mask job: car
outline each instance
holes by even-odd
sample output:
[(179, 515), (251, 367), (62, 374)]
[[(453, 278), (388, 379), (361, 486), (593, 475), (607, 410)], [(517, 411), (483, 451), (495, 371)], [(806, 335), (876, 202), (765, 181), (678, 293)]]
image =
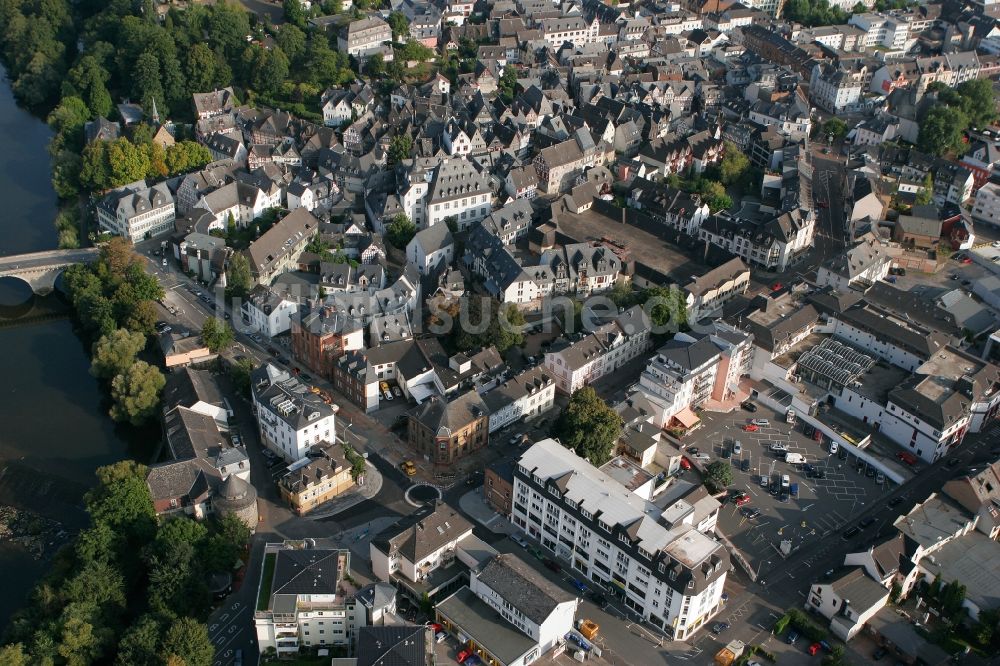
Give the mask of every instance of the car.
[(242, 445), (242, 443), (239, 433), (230, 433), (232, 445), (238, 447)]
[(991, 247), (995, 249), (1000, 249), (1000, 241), (995, 241), (991, 243)]
[(802, 470), (806, 472), (808, 474), (814, 471), (815, 467), (811, 464), (810, 463), (806, 463), (802, 465)]
[[(829, 444), (829, 452), (831, 455), (837, 453), (839, 449), (838, 443), (831, 441)], [(842, 457), (846, 457), (846, 450), (844, 456)]]
[(472, 652), (467, 649), (463, 649), (465, 650), (460, 651), (456, 657), (457, 663), (463, 664), (472, 656)]
[(749, 520), (753, 520), (760, 516), (761, 512), (759, 509), (750, 507), (743, 507), (741, 510), (742, 515)]
[(758, 426), (754, 424), (747, 424), (742, 426), (742, 430), (746, 432), (755, 432), (759, 430), (759, 426)]
[(700, 451), (701, 450), (697, 447), (688, 447), (686, 450), (689, 454), (693, 455), (697, 455)]
[(746, 411), (748, 411), (752, 413), (757, 411), (757, 406), (753, 403), (748, 400), (741, 402), (741, 407)]
[(735, 502), (736, 506), (741, 507), (751, 502), (751, 498), (747, 495), (736, 499)]
[(867, 528), (876, 522), (876, 519), (870, 516), (863, 518), (858, 524), (858, 527), (863, 530)]
[(716, 634), (720, 634), (730, 628), (730, 624), (723, 622), (715, 623), (712, 627), (712, 632)]
[(872, 654), (872, 658), (874, 661), (878, 661), (885, 657), (887, 653), (886, 649), (880, 647)]
[(772, 284), (771, 289), (773, 291), (777, 291), (783, 289), (783, 286), (781, 282), (774, 282), (776, 283)]
[(536, 546), (529, 546), (528, 550), (536, 559), (541, 560), (545, 559), (545, 554), (541, 549)]
[(242, 666), (243, 662), (243, 653), (242, 649), (236, 649), (234, 653), (234, 657), (233, 666)]
[(399, 386), (393, 386), (392, 389), (393, 394), (398, 398), (402, 398), (403, 397), (403, 393)]
[(803, 433), (807, 438), (812, 436), (815, 429), (814, 427), (808, 424), (803, 424)]
[(816, 469), (813, 473), (813, 478), (820, 479), (825, 479), (826, 477), (826, 471), (822, 469)]
[(516, 543), (523, 548), (527, 549), (529, 545), (528, 541), (520, 534), (519, 533), (511, 535), (511, 539)]
[(876, 483), (880, 485), (884, 484), (886, 480), (886, 478), (884, 474), (880, 471), (876, 473)]
[(391, 393), (389, 384), (385, 381), (381, 381), (380, 380), (379, 385), (380, 390), (384, 393)]
[(749, 472), (750, 468), (750, 459), (748, 458), (741, 459), (739, 464), (741, 471), (745, 472)]
[(769, 488), (769, 493), (773, 496), (777, 497), (780, 492), (780, 484), (776, 481), (772, 482)]
[(769, 478), (765, 475), (760, 475), (759, 480), (759, 484), (762, 488), (766, 488), (768, 487), (770, 482)]
[(963, 257), (960, 261), (960, 263), (964, 265), (968, 265), (972, 263), (973, 260), (969, 257), (965, 256), (967, 257)]
[(694, 460), (705, 461), (710, 460), (711, 456), (707, 454), (701, 453), (700, 453), (693, 456)]
[(798, 633), (794, 630), (790, 630), (786, 637), (786, 643), (790, 645), (794, 645), (796, 641), (797, 641), (799, 637)]
[(873, 467), (872, 466), (868, 466), (866, 470), (866, 476), (870, 478), (874, 478), (877, 474), (877, 470)]
[(785, 474), (781, 476), (780, 482), (783, 489), (787, 489), (790, 484), (790, 479), (789, 475)]
[(434, 634), (435, 638), (435, 643), (439, 644), (444, 642), (447, 638), (447, 634), (443, 631), (439, 631)]
[(789, 497), (789, 492), (784, 490), (782, 490), (778, 498), (780, 502), (784, 503), (788, 501)]
[(409, 476), (413, 476), (416, 474), (417, 470), (414, 464), (411, 460), (405, 460), (398, 465), (405, 475)]
[(604, 609), (608, 603), (606, 597), (602, 593), (598, 592), (592, 592), (590, 595), (590, 600), (601, 609)]
[(849, 540), (855, 536), (861, 531), (857, 526), (853, 526), (845, 530), (842, 534), (842, 538), (845, 540)]
[(810, 656), (814, 656), (819, 653), (821, 647), (819, 643), (815, 642), (810, 645), (807, 649), (807, 651)]
[(581, 593), (586, 593), (587, 589), (588, 589), (585, 583), (578, 579), (572, 579), (571, 584), (575, 589)]
[(312, 377), (305, 373), (303, 373), (299, 375), (301, 379), (306, 382), (310, 382), (312, 381)]
[(691, 462), (685, 457), (680, 458), (680, 467), (685, 470), (691, 470), (692, 466)]
[(731, 457), (731, 450), (727, 447), (723, 447), (721, 455), (722, 458), (727, 459)]
[(161, 263), (163, 267), (166, 267), (168, 265), (167, 258), (164, 257)]
[(466, 485), (470, 487), (478, 485), (483, 482), (483, 472), (478, 471), (469, 475), (466, 480)]
[(964, 286), (968, 286), (972, 284), (971, 280), (965, 279), (964, 278), (961, 282), (962, 285)]
[(543, 561), (543, 565), (551, 571), (555, 573), (561, 573), (561, 565), (557, 562), (547, 557)]
[(742, 454), (742, 446), (740, 441), (735, 441), (733, 445), (732, 454), (738, 456)]
[(769, 420), (765, 419), (758, 418), (753, 420), (752, 424), (762, 428), (763, 427), (769, 427)]
[(949, 279), (955, 281), (955, 280), (959, 280), (959, 276), (957, 274), (953, 273), (949, 275)]
[(776, 453), (783, 454), (788, 452), (787, 445), (779, 442), (772, 442), (769, 447), (769, 450)]
[(383, 394), (384, 399), (388, 401), (392, 401), (394, 399), (391, 391), (385, 391)]

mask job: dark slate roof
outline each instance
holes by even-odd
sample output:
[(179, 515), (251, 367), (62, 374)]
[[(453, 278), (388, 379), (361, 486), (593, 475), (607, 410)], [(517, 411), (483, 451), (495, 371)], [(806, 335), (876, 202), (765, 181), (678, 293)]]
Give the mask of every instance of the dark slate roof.
[(316, 594), (337, 595), (338, 583), (341, 577), (338, 564), (341, 551), (325, 549), (304, 549), (300, 550), (279, 550), (276, 554), (276, 558), (272, 584), (272, 595), (311, 595)]
[(397, 552), (412, 562), (418, 562), (428, 555), (459, 536), (472, 530), (472, 524), (452, 507), (442, 502), (438, 502), (403, 518), (374, 537), (372, 544), (381, 551), (387, 554)]
[(423, 666), (433, 663), (433, 644), (429, 636), (431, 629), (422, 625), (417, 626), (369, 626), (359, 628), (357, 640), (357, 666)]
[(519, 609), (527, 618), (539, 624), (543, 623), (559, 604), (575, 600), (574, 596), (547, 580), (515, 554), (502, 554), (488, 561), (478, 573), (476, 578), (499, 594), (501, 598), (515, 608)]

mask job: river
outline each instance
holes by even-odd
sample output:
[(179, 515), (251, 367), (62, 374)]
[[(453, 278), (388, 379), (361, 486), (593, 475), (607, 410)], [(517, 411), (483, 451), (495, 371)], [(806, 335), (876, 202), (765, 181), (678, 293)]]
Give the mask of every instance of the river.
[[(105, 396), (95, 379), (88, 374), (89, 360), (86, 349), (73, 330), (72, 322), (65, 317), (37, 323), (0, 326), (0, 423), (0, 464), (8, 469), (0, 485), (0, 499), (37, 508), (43, 513), (78, 525), (82, 512), (70, 507), (78, 502), (81, 491), (93, 483), (95, 468), (132, 455), (145, 462), (149, 449), (110, 420)], [(0, 200), (5, 204), (0, 220), (0, 256), (54, 249), (58, 239), (53, 224), (58, 200), (51, 186), (46, 148), (51, 134), (45, 123), (17, 106), (4, 74), (0, 69), (0, 134), (5, 149), (0, 153)], [(0, 628), (4, 627), (11, 613), (23, 604), (28, 593), (49, 565), (9, 542), (0, 546)], [(16, 302), (31, 293), (26, 286), (8, 278), (0, 281), (0, 303)], [(55, 295), (38, 302), (36, 310), (66, 310)], [(12, 312), (10, 308), (0, 308), (0, 321)]]

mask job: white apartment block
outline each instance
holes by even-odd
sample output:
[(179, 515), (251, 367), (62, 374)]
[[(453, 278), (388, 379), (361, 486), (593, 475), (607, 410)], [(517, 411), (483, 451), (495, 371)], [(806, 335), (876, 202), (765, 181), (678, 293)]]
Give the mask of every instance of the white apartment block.
[(666, 527), (661, 510), (550, 438), (536, 443), (521, 456), (515, 469), (511, 520), (585, 579), (603, 587), (621, 603), (676, 640), (686, 640), (721, 610), (724, 581), (730, 567), (728, 553), (721, 544), (687, 524)]
[(878, 13), (865, 13), (861, 14), (853, 14), (847, 22), (865, 32), (863, 39), (863, 46), (868, 47), (880, 46), (893, 51), (903, 51), (907, 49), (908, 38), (910, 34), (908, 20)]
[(291, 463), (304, 458), (310, 447), (324, 441), (331, 443), (335, 442), (335, 409), (324, 403), (288, 372), (269, 363), (254, 371), (251, 378), (252, 405), (257, 418), (262, 443)]
[(462, 158), (449, 158), (441, 162), (434, 172), (427, 195), (426, 205), (427, 213), (427, 227), (439, 223), (450, 217), (455, 218), (459, 231), (464, 231), (479, 223), (491, 213), (493, 196), (487, 175), (478, 171), (472, 163)]
[(176, 217), (175, 200), (164, 182), (147, 188), (143, 180), (113, 191), (97, 204), (98, 221), (102, 229), (112, 234), (121, 236), (135, 243), (173, 230)]
[(268, 567), (263, 568), (258, 595), (262, 589), (270, 589), (270, 595), (266, 601), (266, 607), (253, 613), (253, 620), (258, 646), (262, 653), (269, 648), (274, 648), (279, 656), (296, 655), (303, 647), (308, 649), (326, 646), (349, 647), (354, 645), (357, 629), (368, 624), (365, 605), (355, 600), (353, 586), (344, 579), (349, 573), (350, 552), (346, 550), (321, 549), (302, 547), (302, 542), (268, 543), (265, 548), (265, 558), (274, 558), (274, 564), (269, 581), (264, 580)]
[(650, 344), (650, 326), (648, 318), (640, 306), (635, 306), (620, 315), (614, 320), (597, 328), (594, 332), (577, 341), (546, 353), (544, 366), (555, 380), (557, 391), (569, 394), (615, 370), (646, 351)]
[(492, 433), (514, 422), (547, 412), (553, 407), (555, 395), (555, 382), (542, 366), (538, 366), (527, 370), (499, 385), (482, 396), (490, 413), (489, 422), (489, 432)]
[(675, 416), (687, 410), (693, 410), (703, 405), (708, 399), (723, 400), (730, 398), (737, 392), (740, 378), (749, 373), (753, 350), (751, 336), (724, 323), (717, 322), (713, 334), (697, 337), (684, 333), (677, 333), (673, 339), (659, 348), (640, 377), (638, 389), (657, 411), (652, 416), (654, 424), (661, 428), (670, 426)]
[(244, 323), (249, 327), (251, 332), (255, 332), (270, 338), (291, 329), (291, 316), (297, 312), (299, 306), (298, 302), (278, 293), (267, 286), (259, 285), (251, 291), (240, 308)]
[(978, 222), (983, 222), (995, 225), (1000, 225), (1000, 185), (993, 183), (986, 183), (977, 191), (974, 202), (972, 212), (972, 218)]
[(454, 563), (459, 543), (472, 535), (473, 525), (450, 506), (439, 502), (407, 516), (372, 538), (368, 548), (373, 572), (380, 580), (388, 582), (399, 576), (411, 582), (419, 582), (439, 568), (447, 567)]
[(596, 16), (590, 24), (581, 16), (564, 16), (559, 18), (543, 19), (539, 22), (545, 41), (550, 47), (557, 48), (561, 47), (563, 43), (569, 42), (576, 46), (593, 43), (598, 40), (600, 24)]
[(381, 51), (384, 43), (392, 41), (392, 31), (389, 25), (380, 18), (373, 16), (351, 22), (338, 37), (339, 50), (357, 58), (363, 58)]

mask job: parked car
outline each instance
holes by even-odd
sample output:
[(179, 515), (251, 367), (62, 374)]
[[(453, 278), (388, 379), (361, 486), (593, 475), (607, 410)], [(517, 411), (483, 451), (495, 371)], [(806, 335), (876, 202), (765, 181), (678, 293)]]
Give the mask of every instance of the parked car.
[(858, 525), (860, 529), (865, 529), (872, 525), (876, 520), (874, 517), (868, 516), (861, 520)]
[(821, 648), (820, 644), (817, 642), (812, 644), (808, 647), (807, 651), (810, 656), (814, 656), (819, 653)]
[(747, 424), (742, 426), (742, 430), (746, 432), (755, 432), (759, 430), (758, 426), (754, 424)]
[(697, 447), (688, 447), (686, 450), (687, 453), (693, 455), (697, 455), (700, 451), (701, 450)]
[(915, 455), (906, 451), (901, 451), (896, 454), (897, 459), (906, 464), (912, 466), (916, 464), (918, 460)]
[(741, 408), (752, 413), (757, 411), (757, 406), (749, 400), (741, 402)]
[(743, 458), (740, 462), (740, 467), (741, 471), (746, 472), (750, 470), (750, 458)]
[(724, 622), (716, 623), (712, 626), (712, 632), (716, 634), (720, 634), (731, 627), (729, 624)]
[(571, 583), (574, 588), (581, 593), (586, 593), (587, 589), (588, 589), (586, 585), (581, 580), (577, 579), (572, 579)]
[(693, 456), (694, 459), (702, 461), (710, 460), (711, 456), (707, 454), (701, 453), (700, 453)]
[(511, 539), (516, 543), (523, 548), (527, 549), (529, 545), (528, 541), (524, 537), (524, 536), (519, 533), (514, 533), (516, 534), (511, 535)]
[(742, 515), (749, 520), (753, 520), (760, 516), (761, 513), (759, 509), (750, 507), (743, 507), (741, 510)]
[(733, 445), (733, 449), (732, 454), (738, 456), (742, 454), (742, 446), (740, 441), (735, 441)]
[(769, 427), (769, 420), (765, 419), (758, 418), (753, 420), (751, 423), (759, 427)]
[(741, 497), (736, 499), (735, 502), (736, 506), (740, 507), (745, 505), (751, 502), (751, 499), (749, 495), (744, 495)]
[(790, 645), (794, 645), (796, 641), (797, 641), (799, 637), (798, 633), (794, 630), (790, 630), (786, 637), (786, 642)]
[(529, 546), (528, 550), (536, 559), (543, 560), (545, 556), (544, 552), (536, 546)]
[(879, 470), (876, 474), (876, 482), (880, 485), (884, 484), (886, 480), (884, 474), (880, 471)]
[(589, 595), (592, 602), (600, 608), (603, 609), (607, 606), (607, 600), (605, 596), (599, 592), (593, 592)]
[(837, 442), (830, 441), (829, 446), (829, 452), (831, 455), (837, 453), (839, 449), (839, 446)]
[(403, 393), (399, 386), (393, 386), (392, 389), (393, 394), (398, 398), (402, 398), (403, 397)]
[(554, 573), (561, 573), (561, 565), (556, 561), (546, 557), (543, 561), (544, 566)]
[(417, 470), (413, 462), (409, 460), (405, 460), (398, 465), (405, 475), (409, 476), (413, 476), (416, 474)]
[(447, 638), (447, 634), (443, 631), (438, 631), (435, 635), (435, 643), (439, 644), (444, 642)]
[(680, 467), (685, 470), (690, 470), (692, 466), (691, 462), (685, 457), (681, 457), (680, 462)]

